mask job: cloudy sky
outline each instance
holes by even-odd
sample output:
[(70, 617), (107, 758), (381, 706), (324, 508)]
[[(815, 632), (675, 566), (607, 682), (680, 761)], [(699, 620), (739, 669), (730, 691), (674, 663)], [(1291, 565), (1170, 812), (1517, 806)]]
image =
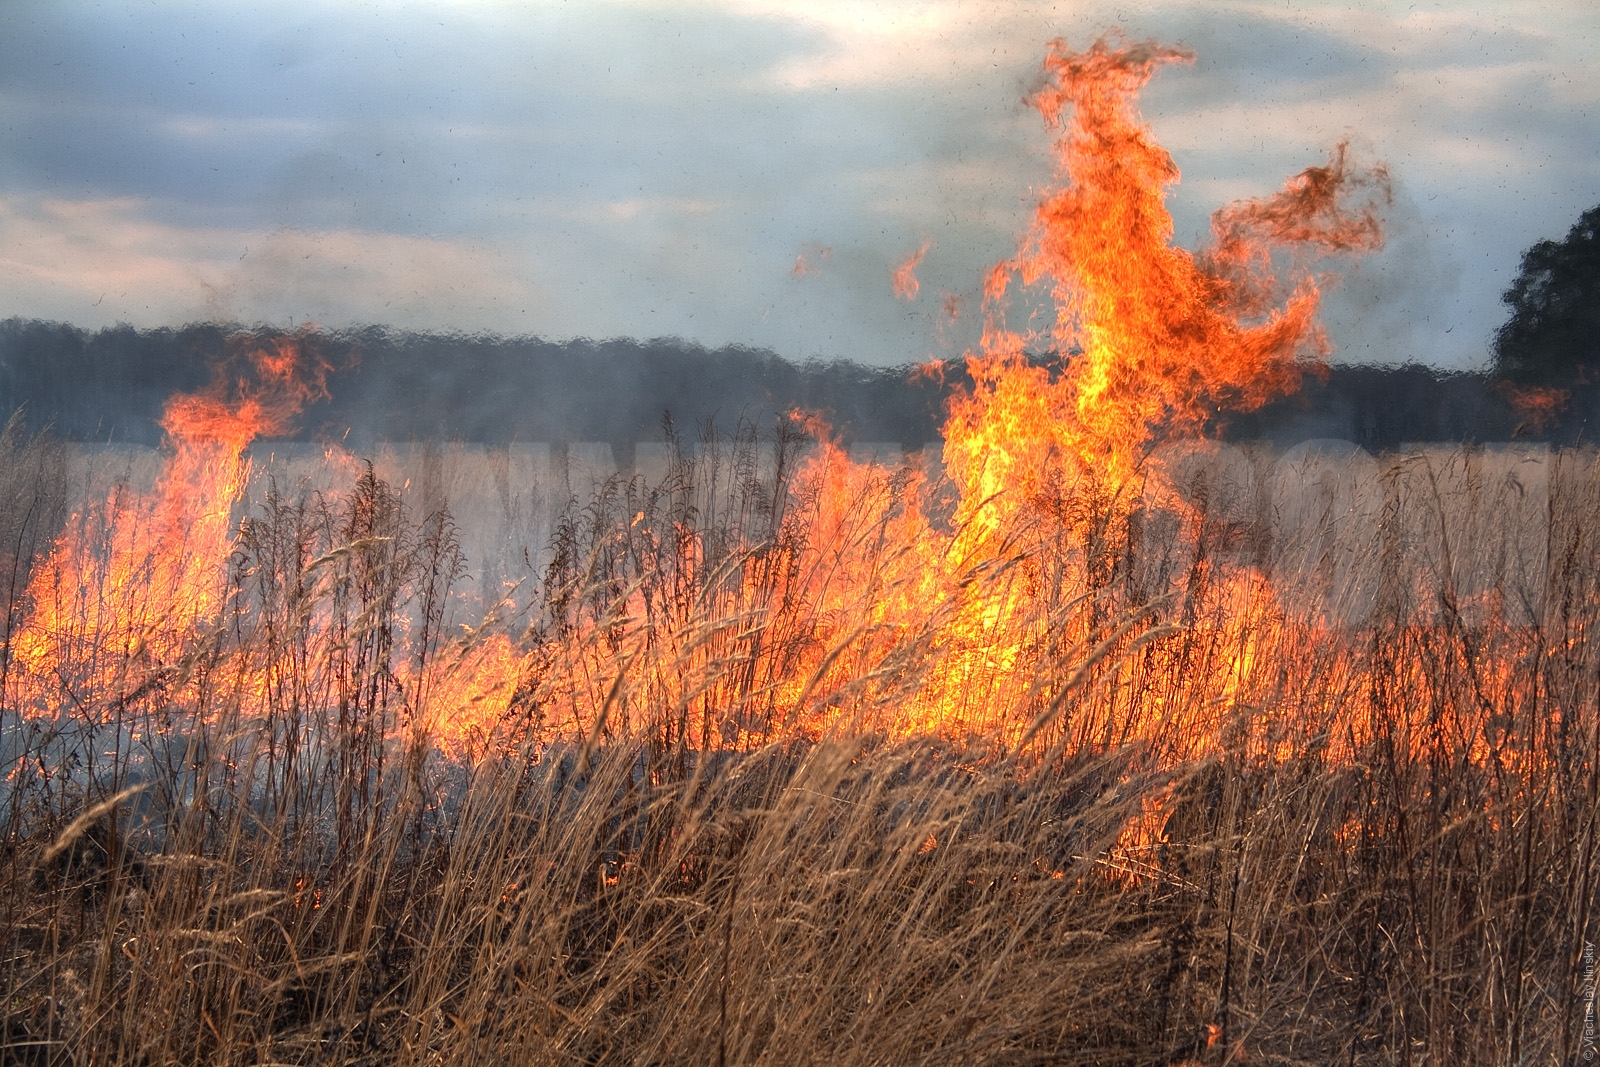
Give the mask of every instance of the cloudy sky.
[[(1195, 64), (1165, 68), (1144, 95), (1141, 110), (1184, 173), (1171, 198), (1181, 243), (1193, 246), (1222, 202), (1270, 192), (1348, 134), (1365, 158), (1387, 161), (1396, 183), (1388, 249), (1346, 271), (1326, 315), (1340, 358), (1481, 364), (1524, 247), (1562, 234), (1600, 197), (1600, 9), (1590, 0), (1505, 0), (1493, 3), (1142, 2), (686, 0), (191, 3), (0, 0), (0, 313), (99, 324), (172, 325), (199, 319), (335, 326), (366, 323), (563, 337), (662, 336), (767, 346), (788, 357), (845, 357), (884, 363), (958, 354), (969, 342), (982, 272), (1011, 251), (1051, 170), (1041, 118), (1021, 103), (1052, 36), (1085, 46), (1109, 27), (1194, 49)], [(917, 300), (895, 299), (892, 269), (926, 242)], [(969, 312), (951, 324), (941, 310), (947, 294)]]

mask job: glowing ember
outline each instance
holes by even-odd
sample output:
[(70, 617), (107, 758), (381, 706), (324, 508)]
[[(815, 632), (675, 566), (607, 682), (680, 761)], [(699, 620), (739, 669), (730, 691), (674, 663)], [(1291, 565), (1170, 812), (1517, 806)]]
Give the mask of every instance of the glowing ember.
[(1553, 387), (1537, 386), (1519, 386), (1509, 382), (1500, 384), (1500, 389), (1526, 427), (1540, 433), (1568, 407), (1572, 396), (1568, 390)]
[(891, 278), (894, 295), (898, 298), (910, 301), (915, 300), (920, 290), (920, 283), (915, 275), (915, 270), (932, 246), (932, 241), (924, 241), (920, 247), (892, 272)]
[(822, 264), (828, 260), (832, 253), (830, 246), (808, 242), (797, 254), (790, 274), (798, 279), (819, 275), (822, 271)]

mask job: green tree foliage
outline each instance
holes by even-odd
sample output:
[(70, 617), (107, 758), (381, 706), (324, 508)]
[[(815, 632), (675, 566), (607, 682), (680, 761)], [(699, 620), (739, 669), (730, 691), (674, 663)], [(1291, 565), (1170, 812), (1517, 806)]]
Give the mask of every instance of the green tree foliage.
[(1502, 297), (1513, 313), (1498, 331), (1495, 341), (1495, 370), (1502, 379), (1522, 385), (1565, 387), (1600, 382), (1600, 204), (1584, 213), (1562, 241), (1543, 240), (1530, 247), (1523, 256), (1519, 276)]

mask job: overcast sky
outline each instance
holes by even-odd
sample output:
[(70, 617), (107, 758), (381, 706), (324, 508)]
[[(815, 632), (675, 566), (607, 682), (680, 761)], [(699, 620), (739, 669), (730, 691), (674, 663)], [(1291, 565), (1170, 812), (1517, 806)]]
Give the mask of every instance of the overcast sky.
[[(1530, 242), (1562, 235), (1600, 196), (1600, 11), (1592, 0), (1478, 3), (1036, 2), (833, 3), (811, 0), (357, 3), (106, 3), (0, 0), (0, 313), (99, 324), (174, 325), (198, 319), (334, 326), (365, 323), (562, 337), (678, 336), (709, 345), (758, 344), (793, 358), (842, 356), (880, 364), (958, 354), (970, 341), (982, 271), (1010, 253), (1051, 170), (1042, 120), (1022, 103), (1052, 36), (1084, 47), (1110, 26), (1196, 51), (1194, 65), (1163, 68), (1142, 99), (1143, 113), (1184, 174), (1171, 196), (1180, 242), (1193, 247), (1214, 208), (1235, 197), (1266, 194), (1350, 133), (1363, 156), (1388, 162), (1396, 190), (1388, 249), (1348, 271), (1327, 309), (1338, 358), (1481, 364), (1505, 310), (1499, 299)], [(892, 269), (926, 242), (915, 301), (895, 298)], [(952, 325), (941, 312), (948, 294), (967, 312)]]

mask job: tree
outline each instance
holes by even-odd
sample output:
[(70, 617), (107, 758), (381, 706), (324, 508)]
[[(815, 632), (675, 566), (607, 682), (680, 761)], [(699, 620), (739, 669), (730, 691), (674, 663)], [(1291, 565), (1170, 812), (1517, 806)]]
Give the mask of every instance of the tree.
[(1517, 385), (1555, 388), (1600, 383), (1600, 204), (1584, 213), (1562, 242), (1543, 240), (1530, 247), (1523, 256), (1519, 276), (1502, 297), (1513, 313), (1498, 331), (1495, 340), (1495, 370), (1500, 378)]

